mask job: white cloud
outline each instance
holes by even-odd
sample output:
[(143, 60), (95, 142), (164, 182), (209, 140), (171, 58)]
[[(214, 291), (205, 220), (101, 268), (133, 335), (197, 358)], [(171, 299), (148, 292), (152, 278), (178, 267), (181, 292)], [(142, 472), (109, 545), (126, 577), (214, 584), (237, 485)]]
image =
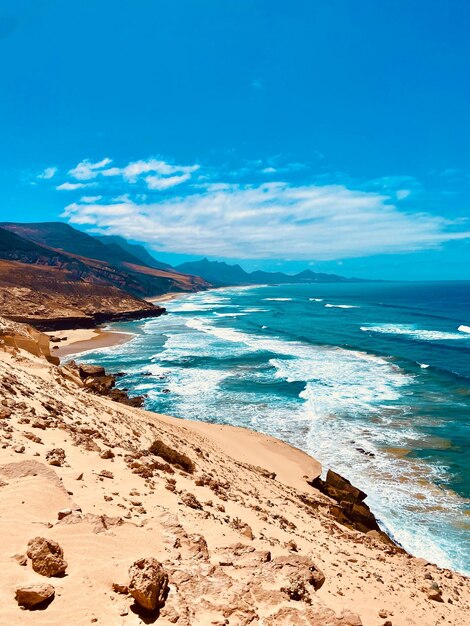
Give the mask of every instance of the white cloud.
[[(136, 202), (124, 197), (122, 202), (73, 203), (66, 207), (63, 214), (72, 223), (92, 226), (110, 234), (116, 234), (147, 243), (162, 251), (239, 258), (274, 258), (308, 260), (335, 260), (343, 258), (362, 257), (374, 254), (406, 252), (438, 247), (443, 242), (458, 239), (470, 238), (470, 231), (457, 231), (465, 226), (442, 217), (422, 212), (410, 213), (401, 212), (392, 202), (390, 196), (383, 193), (351, 189), (343, 185), (312, 185), (294, 186), (279, 181), (256, 186), (218, 183), (202, 187), (199, 193), (171, 198), (155, 203)], [(151, 184), (159, 184), (161, 179), (157, 176)]]
[(190, 173), (186, 173), (176, 176), (172, 176), (164, 178), (156, 176), (149, 176), (145, 178), (148, 188), (152, 190), (160, 190), (167, 189), (180, 184), (186, 181), (190, 178)]
[(78, 180), (90, 180), (95, 179), (100, 176), (107, 178), (120, 177), (129, 183), (136, 183), (142, 175), (151, 174), (146, 180), (150, 189), (165, 189), (190, 179), (192, 173), (199, 169), (199, 165), (178, 165), (169, 163), (165, 161), (152, 158), (145, 160), (132, 161), (123, 167), (107, 167), (112, 161), (108, 157), (98, 162), (93, 163), (88, 160), (83, 160), (68, 172), (72, 177)]
[(396, 196), (398, 200), (401, 200), (407, 198), (411, 193), (411, 191), (407, 189), (400, 189), (396, 191)]
[(76, 179), (81, 180), (89, 180), (95, 178), (98, 174), (100, 169), (108, 165), (112, 162), (110, 158), (105, 158), (100, 161), (93, 163), (88, 160), (83, 161), (69, 171), (69, 174)]
[(94, 186), (94, 183), (76, 183), (64, 182), (56, 187), (57, 190), (66, 190), (71, 191), (83, 188)]
[(37, 178), (42, 179), (50, 179), (54, 177), (57, 172), (58, 168), (56, 167), (48, 167), (44, 169), (44, 171), (40, 174), (39, 174)]
[(85, 203), (95, 203), (102, 199), (102, 196), (100, 195), (96, 195), (98, 196), (83, 196), (80, 200), (80, 202)]

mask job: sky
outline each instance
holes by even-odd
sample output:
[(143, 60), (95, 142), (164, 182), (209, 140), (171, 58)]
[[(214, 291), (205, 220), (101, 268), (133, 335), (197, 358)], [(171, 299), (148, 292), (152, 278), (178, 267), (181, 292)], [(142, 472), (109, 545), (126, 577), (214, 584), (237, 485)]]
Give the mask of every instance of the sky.
[(323, 271), (365, 278), (421, 280), (470, 279), (470, 2), (464, 0), (167, 0), (0, 0), (0, 221), (64, 221), (91, 234), (118, 234), (145, 245), (161, 260), (174, 264), (203, 257), (241, 264), (246, 270)]

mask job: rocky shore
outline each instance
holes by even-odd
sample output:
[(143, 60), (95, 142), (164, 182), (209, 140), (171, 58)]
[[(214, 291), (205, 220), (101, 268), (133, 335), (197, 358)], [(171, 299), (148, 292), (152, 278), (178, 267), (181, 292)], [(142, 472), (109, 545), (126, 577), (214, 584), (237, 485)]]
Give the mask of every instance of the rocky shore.
[(333, 471), (322, 481), (320, 464), (306, 454), (278, 440), (245, 429), (185, 421), (145, 412), (123, 396), (112, 397), (116, 379), (101, 368), (74, 365), (60, 366), (50, 354), (47, 337), (27, 327), (2, 320), (0, 324), (0, 527), (3, 539), (3, 562), (0, 571), (0, 624), (150, 624), (189, 626), (225, 625), (302, 626), (338, 626), (463, 625), (469, 616), (470, 585), (468, 578), (413, 557), (394, 544), (382, 533), (365, 502), (366, 495)]

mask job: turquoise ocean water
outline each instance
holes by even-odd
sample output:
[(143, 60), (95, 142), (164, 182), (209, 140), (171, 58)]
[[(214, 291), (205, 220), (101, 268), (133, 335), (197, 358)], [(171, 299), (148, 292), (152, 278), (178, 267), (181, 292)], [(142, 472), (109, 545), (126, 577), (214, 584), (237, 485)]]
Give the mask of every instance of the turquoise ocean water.
[(103, 364), (113, 372), (125, 371), (118, 385), (129, 389), (131, 394), (147, 394), (146, 408), (187, 419), (239, 425), (272, 434), (312, 454), (327, 468), (332, 467), (368, 493), (368, 502), (383, 526), (412, 554), (470, 573), (470, 282), (452, 283), (375, 283), (264, 286), (215, 290), (181, 297), (166, 304), (169, 314), (155, 319), (116, 324), (112, 327), (136, 334), (128, 344), (82, 354), (80, 360)]

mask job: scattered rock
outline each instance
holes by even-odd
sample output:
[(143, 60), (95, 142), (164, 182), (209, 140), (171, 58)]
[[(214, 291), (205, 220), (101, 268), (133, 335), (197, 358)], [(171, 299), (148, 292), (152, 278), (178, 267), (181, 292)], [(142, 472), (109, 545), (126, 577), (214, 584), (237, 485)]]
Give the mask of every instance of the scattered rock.
[(127, 595), (129, 592), (128, 586), (126, 585), (121, 584), (117, 583), (113, 583), (112, 587), (114, 592), (121, 594)]
[(185, 492), (181, 495), (181, 499), (182, 503), (189, 507), (193, 509), (200, 510), (203, 508), (202, 505), (196, 497), (195, 495), (189, 492)]
[(114, 478), (114, 474), (111, 471), (107, 470), (101, 470), (98, 475), (105, 478), (112, 479)]
[(26, 555), (22, 554), (14, 554), (11, 558), (15, 560), (20, 566), (26, 566), (27, 564), (27, 559)]
[(27, 555), (32, 561), (32, 566), (34, 571), (40, 574), (48, 577), (61, 575), (66, 571), (67, 563), (64, 558), (63, 550), (57, 542), (41, 537), (37, 537), (28, 541), (27, 551)]
[(45, 456), (46, 461), (51, 465), (60, 467), (64, 464), (66, 455), (64, 449), (60, 448), (55, 448), (48, 451)]
[(18, 444), (20, 445), (16, 445), (13, 449), (16, 453), (21, 454), (25, 452), (25, 446), (22, 444)]
[(103, 459), (112, 459), (116, 456), (115, 455), (111, 449), (107, 449), (100, 453), (100, 458)]
[(63, 509), (58, 512), (58, 520), (61, 520), (68, 516), (72, 514), (72, 509), (68, 508), (64, 509)]
[(186, 455), (172, 448), (160, 440), (155, 440), (149, 448), (149, 452), (160, 457), (169, 463), (180, 467), (188, 473), (194, 474), (195, 466), (192, 460)]
[(23, 431), (23, 436), (29, 440), (35, 443), (41, 444), (43, 443), (41, 438), (33, 433), (29, 431), (25, 431), (24, 433)]
[(20, 586), (16, 590), (15, 598), (19, 605), (29, 609), (52, 600), (55, 594), (55, 590), (53, 586), (49, 584), (39, 583), (34, 584)]
[(84, 380), (89, 377), (99, 377), (105, 375), (105, 368), (101, 366), (85, 364), (80, 364), (78, 369), (79, 373), (81, 379)]
[(428, 599), (438, 602), (443, 602), (442, 593), (437, 583), (433, 583), (427, 592), (427, 595)]
[(164, 605), (168, 590), (168, 576), (159, 562), (155, 559), (151, 557), (137, 560), (129, 569), (130, 582), (128, 588), (129, 592), (139, 606), (149, 611), (154, 611)]

